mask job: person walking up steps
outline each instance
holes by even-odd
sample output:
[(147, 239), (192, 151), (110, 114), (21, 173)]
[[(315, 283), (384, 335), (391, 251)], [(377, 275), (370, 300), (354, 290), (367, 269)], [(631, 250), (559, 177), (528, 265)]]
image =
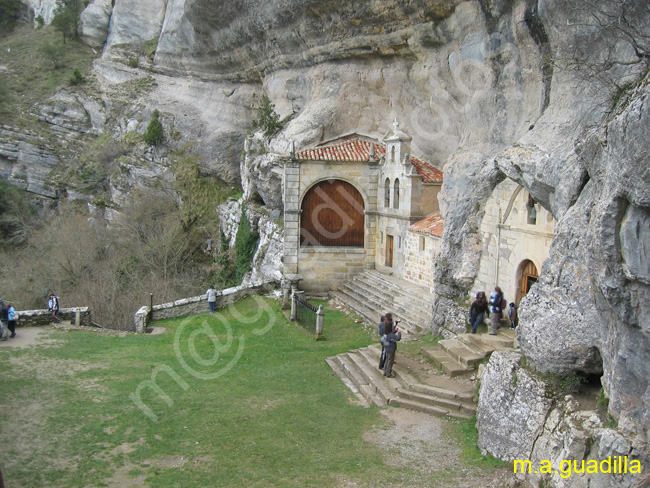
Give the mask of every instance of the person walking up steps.
[(209, 305), (210, 313), (214, 313), (215, 309), (216, 299), (218, 292), (214, 287), (214, 285), (210, 285), (210, 288), (206, 291), (206, 295)]
[(486, 297), (484, 291), (479, 291), (476, 295), (476, 299), (472, 304), (469, 311), (469, 320), (471, 327), (471, 333), (474, 334), (476, 333), (477, 329), (483, 322), (485, 314), (488, 312), (488, 305)]

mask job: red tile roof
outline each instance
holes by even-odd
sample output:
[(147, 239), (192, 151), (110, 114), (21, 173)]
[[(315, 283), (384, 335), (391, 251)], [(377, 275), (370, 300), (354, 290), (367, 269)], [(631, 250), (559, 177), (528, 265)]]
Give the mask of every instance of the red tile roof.
[(443, 219), (439, 211), (436, 211), (422, 220), (412, 225), (408, 230), (412, 232), (423, 234), (427, 234), (431, 235), (435, 237), (442, 237), (444, 225)]
[[(371, 144), (375, 146), (375, 157), (378, 159), (385, 155), (385, 146), (360, 139), (354, 139), (335, 144), (303, 150), (296, 152), (296, 158), (300, 160), (313, 161), (358, 162), (364, 162), (369, 160)], [(443, 173), (429, 163), (411, 156), (411, 162), (415, 168), (418, 174), (422, 176), (425, 182), (442, 183), (443, 179)]]

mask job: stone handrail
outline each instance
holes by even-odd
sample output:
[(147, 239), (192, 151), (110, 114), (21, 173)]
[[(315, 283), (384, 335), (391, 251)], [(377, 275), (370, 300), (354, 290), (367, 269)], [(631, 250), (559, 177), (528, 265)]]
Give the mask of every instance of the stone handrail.
[[(31, 310), (17, 311), (18, 318), (16, 323), (20, 326), (30, 326), (47, 325), (53, 322), (52, 316), (52, 312), (46, 309), (39, 309), (35, 310)], [(87, 326), (92, 326), (92, 321), (91, 312), (89, 307), (72, 307), (68, 308), (60, 308), (59, 317), (62, 320), (68, 320), (75, 324), (75, 322), (77, 311), (79, 311), (80, 317), (80, 325)]]
[[(136, 333), (144, 333), (150, 321), (179, 317), (201, 313), (208, 312), (208, 303), (205, 294), (197, 296), (191, 297), (153, 306), (152, 308), (148, 306), (144, 306), (139, 309), (134, 316), (135, 330)], [(269, 292), (279, 286), (278, 283), (272, 281), (258, 285), (233, 287), (222, 290), (217, 297), (215, 306), (217, 309), (234, 303), (243, 298), (254, 295), (258, 295), (262, 292)]]

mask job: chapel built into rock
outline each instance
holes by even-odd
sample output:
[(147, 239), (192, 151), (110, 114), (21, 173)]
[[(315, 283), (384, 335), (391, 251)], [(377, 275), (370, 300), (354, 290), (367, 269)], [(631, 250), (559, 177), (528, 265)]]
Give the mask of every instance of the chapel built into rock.
[(396, 120), (392, 128), (380, 141), (369, 136), (353, 133), (326, 141), (313, 148), (292, 152), (284, 167), (285, 235), (284, 246), (284, 275), (301, 275), (301, 289), (312, 292), (325, 292), (336, 289), (343, 282), (366, 269), (374, 269), (426, 286), (432, 286), (431, 259), (443, 231), (437, 199), (443, 180), (443, 173), (430, 163), (411, 156), (411, 137), (401, 131)]

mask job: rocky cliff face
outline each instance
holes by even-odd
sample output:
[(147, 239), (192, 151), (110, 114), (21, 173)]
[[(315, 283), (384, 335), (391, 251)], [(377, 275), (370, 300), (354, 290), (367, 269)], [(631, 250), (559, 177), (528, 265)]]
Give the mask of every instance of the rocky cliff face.
[[(193, 141), (207, 168), (219, 172), (226, 181), (243, 183), (246, 196), (276, 210), (281, 208), (279, 158), (294, 140), (298, 149), (352, 130), (381, 136), (396, 115), (413, 139), (412, 152), (445, 168), (445, 182), (439, 203), (446, 222), (440, 258), (435, 264), (437, 325), (458, 320), (455, 301), (469, 290), (478, 269), (482, 246), (479, 230), (484, 202), (498, 183), (509, 177), (525, 187), (558, 221), (557, 234), (538, 283), (522, 303), (519, 339), (530, 364), (541, 371), (603, 373), (603, 385), (621, 433), (638, 452), (647, 451), (650, 403), (647, 354), (650, 348), (648, 241), (650, 204), (647, 145), (648, 135), (647, 82), (649, 15), (646, 2), (589, 2), (585, 0), (430, 0), (363, 2), (273, 0), (269, 2), (194, 0), (115, 0), (92, 0), (83, 15), (83, 36), (90, 44), (103, 47), (103, 56), (96, 64), (97, 93), (84, 100), (71, 93), (61, 93), (41, 107), (42, 117), (54, 126), (78, 133), (107, 132), (120, 139), (130, 131), (143, 132), (154, 108), (159, 108), (167, 134), (176, 133), (178, 141)], [(270, 97), (285, 124), (269, 141), (258, 136), (244, 149), (244, 140), (262, 93)], [(5, 139), (3, 171), (11, 173), (16, 165), (28, 166)], [(152, 175), (165, 178), (164, 156), (142, 154)], [(501, 385), (488, 379), (483, 386), (486, 397)]]

